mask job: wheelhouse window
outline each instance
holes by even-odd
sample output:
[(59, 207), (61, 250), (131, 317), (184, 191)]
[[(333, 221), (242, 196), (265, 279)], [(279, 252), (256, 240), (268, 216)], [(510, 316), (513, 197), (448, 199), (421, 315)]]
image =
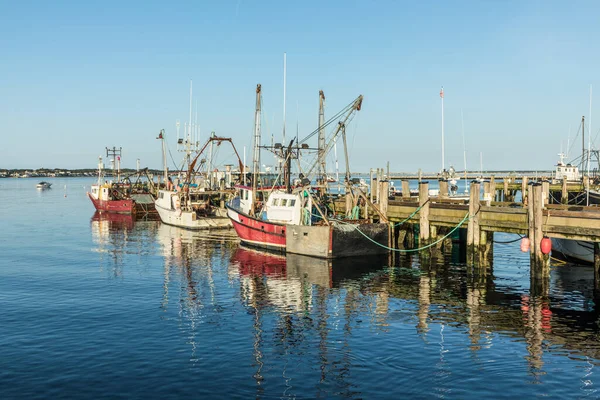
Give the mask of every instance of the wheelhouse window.
[(288, 204), (289, 207), (294, 207), (296, 202), (296, 199), (290, 199), (290, 200)]

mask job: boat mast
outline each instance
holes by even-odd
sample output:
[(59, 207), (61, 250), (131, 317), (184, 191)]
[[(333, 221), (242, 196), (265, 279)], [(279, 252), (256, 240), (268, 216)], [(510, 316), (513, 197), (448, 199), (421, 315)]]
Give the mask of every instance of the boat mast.
[(443, 172), (445, 167), (445, 163), (444, 138), (444, 94), (443, 85), (440, 92), (441, 101), (442, 111), (441, 117), (442, 115), (441, 124), (442, 124), (441, 135), (442, 156), (442, 167), (441, 172)]
[(326, 158), (325, 151), (325, 141), (324, 118), (324, 108), (325, 98), (324, 93), (321, 89), (319, 92), (319, 117), (318, 124), (319, 128), (318, 139), (318, 154), (320, 166), (320, 174), (325, 184), (327, 184)]
[[(259, 178), (260, 162), (260, 148), (261, 134), (260, 130), (261, 116), (261, 84), (257, 84), (256, 91), (256, 95), (255, 118), (254, 124), (255, 130), (253, 147), (254, 151), (253, 156), (253, 167), (252, 190), (252, 197), (253, 205), (255, 204), (258, 179)], [(252, 206), (251, 213), (254, 211)]]
[(284, 71), (283, 92), (283, 129), (282, 142), (284, 146), (286, 142), (286, 54), (284, 51)]
[(161, 139), (162, 143), (162, 157), (163, 161), (164, 179), (165, 187), (168, 191), (168, 172), (167, 163), (166, 148), (164, 135), (166, 130), (162, 129), (161, 130), (158, 139)]
[[(213, 170), (212, 172), (213, 157), (214, 141), (211, 141), (210, 144), (209, 156), (208, 165), (208, 174), (209, 186), (212, 190), (213, 184)], [(214, 131), (210, 133), (210, 138), (216, 136), (214, 132)]]
[(98, 185), (100, 185), (102, 184), (103, 172), (103, 167), (102, 156), (99, 156), (98, 171)]
[(187, 164), (189, 167), (191, 160), (191, 142), (192, 120), (192, 85), (193, 83), (191, 79), (190, 81), (190, 89), (189, 118), (187, 134), (186, 143), (186, 156)]

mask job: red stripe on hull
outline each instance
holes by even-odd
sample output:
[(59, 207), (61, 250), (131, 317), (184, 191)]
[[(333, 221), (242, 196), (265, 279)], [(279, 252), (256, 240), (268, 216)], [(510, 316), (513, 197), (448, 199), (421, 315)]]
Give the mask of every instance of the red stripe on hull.
[(101, 212), (117, 213), (126, 214), (135, 214), (135, 202), (132, 200), (100, 200), (94, 199), (88, 192), (88, 196), (96, 209)]
[(238, 212), (236, 210), (229, 208), (230, 212), (237, 213), (237, 219), (230, 218), (234, 228), (241, 241), (249, 245), (270, 249), (285, 251), (286, 244), (285, 225), (273, 223), (253, 218)]

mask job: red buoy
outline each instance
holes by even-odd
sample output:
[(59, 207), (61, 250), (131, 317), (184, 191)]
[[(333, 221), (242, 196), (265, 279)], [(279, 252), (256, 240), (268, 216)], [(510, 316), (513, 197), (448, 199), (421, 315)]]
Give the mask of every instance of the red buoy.
[(550, 238), (546, 237), (542, 237), (544, 238), (541, 240), (540, 248), (543, 254), (548, 254), (551, 252), (552, 248), (552, 246)]
[(530, 248), (530, 239), (527, 237), (523, 237), (521, 241), (520, 248), (522, 252), (528, 252)]

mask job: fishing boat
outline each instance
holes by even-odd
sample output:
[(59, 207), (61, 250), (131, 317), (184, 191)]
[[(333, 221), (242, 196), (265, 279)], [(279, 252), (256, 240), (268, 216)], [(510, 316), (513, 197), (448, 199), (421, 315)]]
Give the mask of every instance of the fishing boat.
[[(592, 156), (597, 157), (595, 161), (600, 167), (600, 162), (597, 151), (593, 151), (585, 148), (585, 117), (582, 117), (581, 123), (582, 139), (583, 144), (581, 158), (577, 158), (568, 163), (563, 162), (566, 156), (562, 151), (558, 154), (559, 160), (555, 166), (554, 177), (555, 181), (561, 181), (565, 178), (568, 183), (581, 183), (581, 191), (569, 194), (569, 199), (565, 202), (570, 205), (581, 206), (596, 206), (600, 204), (600, 191), (590, 188), (585, 188), (583, 184), (583, 171), (587, 168), (589, 177), (589, 164)], [(557, 238), (552, 238), (552, 252), (574, 262), (589, 263), (594, 263), (594, 246), (592, 242), (586, 241)], [(550, 201), (555, 203), (562, 202), (562, 199), (557, 199), (550, 195)], [(581, 170), (577, 164), (578, 159), (581, 167)]]
[[(231, 143), (241, 172), (243, 170), (243, 166), (231, 138), (219, 137), (212, 135), (190, 163), (186, 171), (180, 171), (182, 178), (176, 178), (174, 182), (168, 177), (168, 172), (165, 167), (165, 179), (168, 183), (167, 187), (158, 191), (158, 195), (155, 201), (155, 207), (163, 223), (183, 228), (195, 230), (225, 228), (232, 227), (223, 204), (234, 194), (232, 172), (230, 166), (219, 174), (210, 162), (206, 162), (206, 158), (202, 158), (206, 149), (211, 148), (216, 144), (218, 146), (225, 142)], [(164, 137), (161, 133), (164, 149)]]
[(36, 186), (37, 189), (42, 190), (50, 189), (52, 185), (53, 184), (45, 181), (40, 181)]
[[(358, 97), (336, 116), (344, 115), (328, 143), (324, 145), (324, 127), (333, 121), (324, 124), (320, 117), (319, 129), (306, 137), (319, 132), (319, 142), (318, 155), (317, 161), (305, 173), (299, 172), (299, 178), (293, 187), (290, 183), (292, 158), (298, 158), (301, 151), (311, 150), (305, 142), (294, 139), (285, 147), (278, 143), (268, 149), (274, 152), (283, 162), (283, 185), (278, 187), (274, 182), (268, 188), (259, 179), (260, 153), (261, 87), (259, 83), (256, 90), (256, 105), (253, 168), (251, 181), (252, 185), (240, 186), (238, 196), (227, 204), (227, 213), (242, 243), (251, 246), (287, 253), (301, 254), (322, 258), (335, 258), (359, 255), (387, 253), (389, 244), (389, 228), (385, 216), (381, 216), (383, 223), (371, 223), (366, 215), (360, 220), (360, 205), (369, 201), (360, 187), (360, 179), (350, 179), (345, 127), (355, 112), (361, 110), (362, 96)], [(339, 134), (343, 137), (346, 154), (346, 178), (345, 183), (347, 204), (352, 205), (343, 219), (335, 214), (335, 207), (331, 207), (328, 191), (324, 159)], [(314, 187), (308, 177), (318, 168), (321, 176), (315, 180), (324, 184)]]
[(104, 171), (104, 166), (101, 155), (99, 158), (98, 171), (98, 180), (96, 184), (91, 185), (90, 191), (87, 194), (97, 211), (102, 212), (125, 214), (147, 214), (155, 212), (154, 207), (154, 199), (152, 195), (153, 181), (149, 178), (143, 182), (141, 180), (142, 173), (147, 172), (147, 168), (141, 172), (136, 172), (137, 178), (133, 183), (130, 178), (135, 174), (125, 177), (121, 180), (120, 164), (121, 158), (121, 149), (111, 149), (107, 148), (107, 157), (112, 155), (113, 172), (112, 176), (116, 177), (116, 181), (111, 181), (105, 180)]

